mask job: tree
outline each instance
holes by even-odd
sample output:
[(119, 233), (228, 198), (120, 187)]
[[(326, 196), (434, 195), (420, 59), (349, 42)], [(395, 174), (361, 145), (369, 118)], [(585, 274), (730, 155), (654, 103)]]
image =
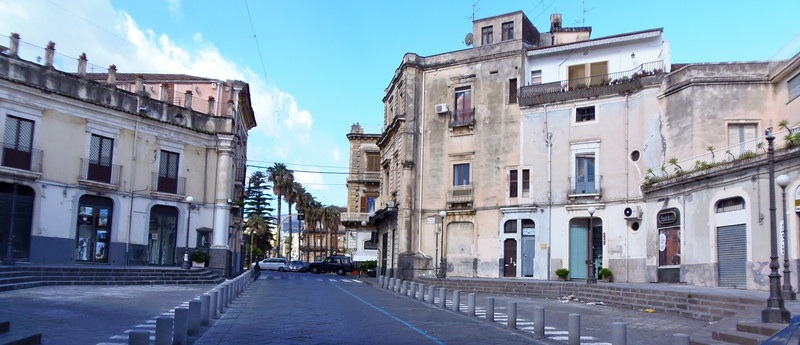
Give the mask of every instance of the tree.
[(244, 234), (251, 236), (251, 244), (248, 245), (248, 253), (250, 253), (249, 261), (252, 261), (253, 255), (263, 255), (263, 252), (272, 249), (271, 242), (273, 238), (273, 235), (270, 229), (269, 223), (263, 218), (257, 214), (251, 214), (245, 222), (245, 227)]
[(328, 205), (323, 208), (322, 213), (323, 224), (326, 231), (327, 242), (328, 246), (327, 249), (330, 255), (334, 254), (338, 247), (338, 243), (332, 250), (331, 248), (334, 238), (331, 237), (331, 230), (334, 234), (338, 233), (338, 230), (341, 223), (341, 216), (339, 211), (336, 207), (332, 205)]
[[(291, 188), (288, 188), (286, 193), (285, 200), (288, 206), (288, 210), (291, 215), (292, 205), (296, 202), (300, 195), (306, 192), (303, 186), (299, 182), (293, 181)], [(292, 221), (292, 217), (289, 217), (289, 255), (289, 260), (292, 260), (291, 252), (293, 249), (293, 236), (292, 234), (293, 230)]]
[(268, 180), (273, 184), (272, 188), (273, 192), (277, 197), (278, 202), (277, 203), (277, 219), (278, 233), (277, 235), (278, 241), (276, 241), (278, 247), (277, 248), (278, 253), (280, 254), (280, 224), (282, 215), (281, 212), (281, 205), (282, 197), (286, 195), (287, 190), (293, 181), (293, 173), (282, 163), (275, 163), (274, 166), (267, 168), (269, 175)]
[[(313, 196), (312, 199), (308, 204), (306, 211), (306, 232), (311, 234), (311, 239), (309, 242), (313, 243), (315, 253), (318, 249), (316, 245), (319, 235), (318, 229), (322, 218), (322, 207), (321, 203), (313, 199)], [(311, 261), (312, 258), (308, 255), (312, 251), (308, 249), (307, 254), (306, 261)]]
[(247, 196), (244, 202), (244, 214), (246, 218), (252, 215), (259, 215), (260, 217), (268, 222), (272, 221), (275, 218), (271, 215), (274, 210), (271, 206), (272, 196), (267, 193), (270, 189), (270, 187), (267, 182), (267, 178), (265, 173), (261, 171), (254, 171), (251, 175), (248, 181), (247, 192)]
[[(297, 209), (298, 213), (302, 212), (305, 216), (304, 216), (307, 227), (310, 219), (309, 215), (309, 211), (311, 203), (315, 198), (303, 188), (302, 193), (298, 193), (295, 208)], [(303, 224), (302, 220), (299, 220), (300, 225), (298, 235), (298, 239), (303, 238)], [(298, 255), (299, 255), (298, 259), (302, 259), (299, 252)], [(308, 245), (308, 241), (306, 239), (306, 246)], [(305, 231), (306, 235), (308, 232), (306, 229)]]

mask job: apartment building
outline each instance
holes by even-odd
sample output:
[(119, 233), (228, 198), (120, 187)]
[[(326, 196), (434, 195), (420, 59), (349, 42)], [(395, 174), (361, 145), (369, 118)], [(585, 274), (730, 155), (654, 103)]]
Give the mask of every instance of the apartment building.
[(381, 135), (365, 133), (362, 127), (357, 123), (352, 125), (347, 137), (350, 144), (350, 153), (349, 172), (346, 183), (348, 192), (347, 203), (347, 211), (341, 214), (341, 223), (345, 230), (345, 252), (352, 256), (354, 261), (378, 260), (378, 246), (377, 231), (367, 224), (368, 216), (376, 210), (376, 202), (380, 194), (380, 150), (376, 143)]
[(52, 42), (45, 50), (42, 65), (18, 57), (19, 35), (13, 34), (8, 50), (0, 54), (0, 115), (5, 127), (0, 182), (3, 188), (2, 224), (9, 224), (0, 229), (4, 257), (35, 264), (175, 265), (183, 263), (185, 251), (202, 250), (210, 253), (209, 267), (225, 276), (234, 273), (241, 267), (238, 262), (241, 231), (236, 225), (239, 210), (231, 205), (241, 199), (248, 130), (256, 125), (246, 82), (226, 82), (235, 91), (228, 95), (223, 105), (207, 100), (203, 113), (194, 109), (190, 97), (178, 106), (167, 98), (168, 82), (159, 84), (160, 99), (155, 99), (147, 91), (143, 75), (135, 76), (131, 91), (118, 87), (115, 67), (111, 65), (104, 81), (86, 74), (86, 56), (79, 57), (77, 73), (60, 71), (53, 67), (54, 46)]

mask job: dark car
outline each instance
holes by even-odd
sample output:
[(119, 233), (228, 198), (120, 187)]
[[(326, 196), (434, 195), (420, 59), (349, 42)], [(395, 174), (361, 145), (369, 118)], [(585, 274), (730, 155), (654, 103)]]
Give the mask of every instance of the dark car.
[(294, 260), (296, 261), (291, 261), (289, 264), (289, 270), (293, 272), (307, 272), (309, 263), (304, 261), (298, 260)]
[(320, 262), (316, 262), (310, 263), (308, 267), (308, 271), (315, 273), (323, 273), (334, 272), (340, 275), (344, 275), (348, 272), (353, 271), (353, 265), (350, 257), (337, 255), (335, 256), (329, 256)]

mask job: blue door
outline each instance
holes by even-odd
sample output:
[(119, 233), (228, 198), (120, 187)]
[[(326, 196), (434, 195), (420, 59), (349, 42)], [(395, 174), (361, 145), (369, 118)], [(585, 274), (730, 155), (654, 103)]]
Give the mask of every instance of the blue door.
[(569, 249), (570, 247), (569, 262), (569, 277), (572, 279), (587, 279), (587, 246), (588, 242), (587, 229), (586, 227), (576, 227), (575, 225), (571, 225), (570, 230)]

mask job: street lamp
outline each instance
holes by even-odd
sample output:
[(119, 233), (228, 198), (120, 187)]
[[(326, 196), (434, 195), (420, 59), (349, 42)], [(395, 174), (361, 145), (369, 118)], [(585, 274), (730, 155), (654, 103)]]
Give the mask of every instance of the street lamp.
[(781, 187), (782, 191), (783, 226), (784, 264), (783, 262), (784, 269), (782, 293), (782, 297), (786, 300), (796, 300), (796, 294), (793, 290), (790, 277), (791, 273), (789, 268), (790, 266), (788, 258), (788, 228), (786, 204), (786, 187), (789, 185), (790, 179), (787, 175), (783, 174), (776, 178), (776, 183)]
[(185, 200), (188, 204), (187, 211), (187, 224), (185, 240), (184, 252), (183, 261), (180, 268), (186, 269), (190, 268), (188, 248), (189, 236), (190, 229), (191, 211), (199, 207), (194, 203), (195, 199), (191, 196), (187, 196)]
[(593, 250), (593, 215), (596, 211), (596, 207), (590, 206), (587, 210), (590, 216), (589, 218), (588, 231), (588, 249), (587, 272), (587, 277), (586, 284), (597, 284), (597, 279), (595, 273), (594, 259)]
[(444, 233), (444, 219), (448, 213), (443, 210), (438, 213), (441, 221), (441, 237), (437, 240), (440, 240), (441, 256), (437, 249), (437, 255), (440, 261), (438, 266), (437, 277), (440, 278), (445, 278), (446, 274), (445, 264), (444, 257), (444, 248), (443, 246), (445, 234)]
[(771, 246), (769, 283), (770, 287), (770, 295), (767, 301), (767, 307), (762, 310), (762, 322), (777, 323), (789, 323), (791, 315), (784, 305), (784, 300), (781, 293), (780, 279), (777, 247), (776, 224), (775, 190), (774, 161), (774, 146), (773, 142), (775, 138), (772, 134), (770, 130), (766, 130), (766, 138), (768, 142), (768, 154), (769, 182), (770, 224), (770, 242)]

